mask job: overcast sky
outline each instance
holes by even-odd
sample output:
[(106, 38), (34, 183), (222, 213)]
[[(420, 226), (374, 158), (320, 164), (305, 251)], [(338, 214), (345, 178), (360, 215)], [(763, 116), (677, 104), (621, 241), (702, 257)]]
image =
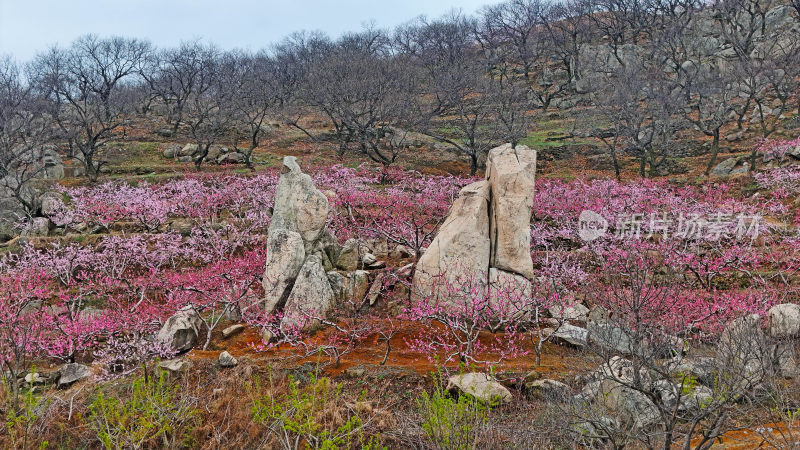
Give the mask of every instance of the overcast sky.
[(240, 48), (254, 50), (266, 47), (292, 32), (302, 30), (321, 30), (334, 37), (344, 32), (361, 30), (364, 24), (374, 20), (378, 27), (392, 27), (422, 14), (434, 18), (456, 8), (470, 14), (492, 0), (393, 0), (389, 1), (367, 0), (230, 0), (226, 1), (198, 0), (0, 0), (0, 55), (9, 54), (21, 62), (29, 61), (36, 53), (56, 44), (66, 45), (81, 34), (94, 33), (101, 36), (120, 35), (128, 37), (146, 38), (158, 46), (172, 46), (183, 40), (199, 38), (215, 43), (224, 49)]

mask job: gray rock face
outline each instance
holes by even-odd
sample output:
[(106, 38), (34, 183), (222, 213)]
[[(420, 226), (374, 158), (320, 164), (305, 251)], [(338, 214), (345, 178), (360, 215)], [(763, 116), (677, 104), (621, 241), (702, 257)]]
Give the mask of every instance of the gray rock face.
[(168, 344), (174, 351), (181, 352), (190, 350), (197, 342), (200, 331), (203, 326), (203, 322), (196, 310), (190, 306), (186, 306), (178, 311), (166, 321), (155, 337), (161, 342)]
[(731, 321), (722, 332), (717, 349), (717, 356), (718, 364), (732, 368), (742, 376), (742, 382), (747, 385), (742, 388), (751, 387), (760, 383), (767, 374), (767, 364), (771, 361), (769, 347), (766, 341), (766, 337), (760, 327), (761, 317), (757, 314), (752, 314)]
[(536, 380), (525, 383), (524, 388), (526, 395), (530, 398), (559, 402), (563, 401), (568, 397), (570, 390), (569, 386), (559, 381), (548, 379), (543, 379), (541, 380)]
[(306, 329), (312, 329), (318, 326), (318, 320), (308, 320), (312, 317), (325, 317), (334, 304), (335, 297), (326, 273), (323, 268), (321, 259), (315, 255), (308, 257), (300, 270), (286, 303), (282, 325), (293, 326), (302, 326)]
[(337, 268), (347, 271), (353, 271), (358, 268), (359, 260), (359, 242), (355, 239), (350, 239), (345, 242), (340, 251), (335, 262)]
[(168, 159), (174, 159), (178, 154), (181, 150), (182, 148), (181, 146), (176, 144), (177, 145), (172, 145), (166, 148), (163, 152), (163, 156)]
[(553, 334), (553, 338), (560, 340), (577, 347), (585, 347), (588, 343), (588, 332), (586, 329), (566, 323), (559, 325), (557, 330)]
[(585, 306), (579, 303), (575, 303), (568, 305), (554, 305), (548, 308), (551, 317), (560, 320), (572, 320), (584, 322), (588, 320), (589, 309)]
[(711, 175), (723, 177), (733, 175), (748, 173), (750, 163), (742, 161), (738, 158), (734, 157), (733, 158), (729, 158), (716, 165), (711, 171)]
[(265, 271), (262, 283), (265, 292), (264, 307), (265, 312), (270, 313), (285, 303), (294, 284), (298, 274), (305, 260), (305, 244), (300, 234), (296, 232), (283, 229), (270, 230), (267, 241), (267, 250)]
[(58, 382), (58, 387), (66, 387), (76, 382), (89, 377), (91, 374), (90, 368), (84, 365), (75, 363), (69, 363), (60, 367), (58, 371), (59, 375)]
[(768, 313), (769, 323), (769, 332), (772, 337), (781, 339), (798, 337), (800, 334), (800, 305), (794, 304), (782, 304), (771, 307)]
[(35, 217), (28, 222), (22, 230), (21, 235), (29, 237), (42, 237), (48, 235), (50, 226), (50, 222), (48, 218), (44, 217)]
[(196, 144), (191, 143), (185, 145), (177, 152), (177, 156), (182, 157), (193, 156), (191, 155), (197, 151), (198, 151), (198, 145)]
[(46, 217), (51, 217), (57, 215), (63, 203), (61, 196), (55, 192), (48, 192), (41, 196), (41, 206), (40, 210), (42, 214)]
[(512, 400), (512, 396), (509, 390), (486, 374), (473, 372), (453, 376), (448, 379), (448, 384), (446, 389), (451, 392), (455, 392), (470, 395), (486, 405), (494, 406), (498, 406), (506, 404)]
[(326, 223), (329, 210), (329, 203), (326, 196), (314, 187), (313, 181), (309, 175), (303, 173), (297, 163), (295, 157), (288, 156), (284, 158), (279, 181), (275, 196), (273, 216), (269, 228), (269, 232), (280, 229), (290, 230), (299, 233), (306, 244), (306, 251), (309, 252), (321, 235)]
[(524, 276), (530, 280), (533, 276), (533, 264), (530, 253), (530, 222), (533, 203), (537, 153), (525, 146), (512, 147), (510, 143), (490, 150), (487, 161), (486, 178), (490, 185), (491, 192), (490, 219), (490, 229), (491, 249), (490, 266), (499, 269)]
[(231, 152), (220, 155), (216, 160), (219, 164), (241, 164), (245, 163), (246, 159), (245, 155), (241, 153), (237, 152)]

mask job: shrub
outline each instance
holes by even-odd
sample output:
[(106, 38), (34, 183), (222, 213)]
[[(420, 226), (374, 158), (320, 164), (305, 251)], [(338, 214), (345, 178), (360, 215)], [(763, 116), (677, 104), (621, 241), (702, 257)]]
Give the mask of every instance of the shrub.
[[(280, 394), (276, 394), (276, 388), (271, 375), (268, 395), (254, 397), (252, 411), (255, 422), (267, 425), (270, 433), (279, 441), (282, 448), (287, 449), (309, 448), (314, 449), (328, 449), (349, 448), (356, 443), (363, 449), (381, 448), (378, 438), (374, 436), (365, 439), (364, 431), (365, 421), (360, 417), (358, 405), (347, 405), (343, 397), (341, 384), (334, 385), (327, 377), (319, 378), (314, 374), (309, 374), (310, 380), (304, 384), (290, 376), (288, 380), (288, 391)], [(256, 386), (256, 392), (261, 390)]]
[(437, 389), (431, 394), (424, 392), (417, 401), (417, 407), (423, 419), (422, 428), (434, 447), (440, 449), (457, 449), (461, 450), (477, 448), (477, 439), (480, 429), (487, 421), (487, 408), (471, 396), (463, 395), (453, 399), (441, 387), (441, 383), (437, 383)]
[[(15, 399), (7, 398), (6, 406), (3, 410), (2, 418), (5, 429), (0, 428), (0, 437), (5, 433), (6, 438), (5, 442), (1, 437), (0, 442), (4, 448), (29, 448), (29, 443), (31, 436), (31, 428), (36, 421), (40, 416), (48, 401), (36, 395), (32, 386), (25, 386), (22, 393)], [(15, 379), (6, 380), (2, 387), (5, 389), (5, 396), (9, 398), (10, 387), (6, 384), (16, 382)], [(44, 441), (38, 447), (43, 448), (47, 447), (48, 443)]]
[(88, 424), (105, 448), (140, 448), (151, 445), (167, 448), (187, 445), (181, 439), (187, 436), (197, 417), (197, 413), (186, 400), (179, 395), (177, 388), (168, 383), (166, 372), (162, 371), (157, 376), (148, 378), (144, 376), (136, 377), (127, 391), (118, 396), (109, 395), (101, 391), (89, 407)]

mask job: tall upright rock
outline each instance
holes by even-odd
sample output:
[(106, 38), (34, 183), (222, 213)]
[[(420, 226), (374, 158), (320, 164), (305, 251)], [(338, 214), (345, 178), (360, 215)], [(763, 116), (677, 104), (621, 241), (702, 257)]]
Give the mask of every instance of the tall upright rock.
[(465, 296), (493, 295), (499, 291), (530, 292), (530, 281), (533, 277), (533, 264), (530, 254), (530, 220), (533, 202), (536, 160), (536, 152), (525, 146), (512, 147), (509, 143), (490, 150), (487, 162), (486, 179), (464, 187), (455, 201), (448, 216), (431, 244), (418, 262), (414, 277), (414, 295), (425, 297), (433, 296), (446, 302), (454, 303)]
[(323, 266), (328, 246), (337, 245), (325, 226), (330, 207), (327, 198), (314, 185), (310, 176), (302, 172), (294, 157), (288, 156), (284, 158), (274, 203), (273, 215), (268, 231), (266, 265), (262, 284), (265, 290), (264, 309), (267, 314), (282, 308), (286, 313), (283, 320), (285, 324), (311, 326), (308, 315), (326, 314), (333, 305), (334, 296)]
[(533, 264), (530, 253), (530, 220), (534, 197), (535, 174), (537, 153), (525, 146), (518, 146), (514, 148), (508, 143), (491, 150), (488, 154), (486, 176), (491, 188), (490, 223), (491, 252), (490, 263), (492, 267), (505, 271), (521, 275), (529, 279), (533, 278)]
[(321, 236), (325, 227), (330, 207), (326, 196), (316, 188), (310, 176), (302, 172), (294, 156), (288, 156), (284, 158), (281, 170), (281, 174), (275, 196), (273, 214), (268, 232), (270, 233), (278, 229), (284, 229), (299, 233), (305, 244), (307, 253)]

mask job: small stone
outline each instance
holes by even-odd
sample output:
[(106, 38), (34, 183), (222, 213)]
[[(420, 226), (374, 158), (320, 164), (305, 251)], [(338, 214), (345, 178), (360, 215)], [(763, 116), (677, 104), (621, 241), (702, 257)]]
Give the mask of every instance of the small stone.
[(534, 370), (529, 372), (524, 376), (523, 380), (526, 384), (527, 383), (540, 379), (542, 375), (538, 372)]
[(45, 379), (38, 373), (29, 373), (25, 375), (24, 379), (25, 383), (30, 384), (43, 384), (45, 383)]
[(362, 260), (362, 264), (365, 266), (369, 266), (376, 263), (377, 261), (376, 257), (372, 254), (371, 253), (367, 253), (363, 255)]
[(365, 372), (365, 368), (362, 366), (355, 366), (357, 367), (352, 367), (346, 370), (346, 374), (351, 377), (354, 378), (360, 378), (364, 376)]
[(89, 377), (91, 373), (89, 367), (81, 364), (73, 363), (69, 363), (60, 367), (58, 371), (59, 375), (58, 384), (59, 387), (66, 387), (78, 381)]
[(529, 382), (524, 384), (524, 389), (529, 398), (534, 398), (553, 401), (563, 401), (568, 397), (570, 390), (569, 386), (559, 381), (548, 379), (542, 379)]
[(273, 334), (270, 330), (264, 329), (259, 333), (263, 343), (267, 344), (268, 343), (272, 340), (274, 335)]
[(457, 391), (466, 394), (470, 395), (486, 405), (495, 406), (503, 405), (509, 403), (513, 398), (510, 391), (487, 374), (474, 372), (464, 374), (456, 375), (449, 378), (446, 390), (453, 392)]
[(223, 330), (222, 334), (224, 338), (229, 338), (240, 333), (244, 330), (245, 327), (241, 324), (235, 324), (228, 327)]
[(191, 363), (182, 359), (172, 359), (159, 362), (158, 367), (164, 370), (175, 373), (187, 371), (191, 367)]
[(227, 368), (234, 367), (238, 364), (238, 360), (226, 351), (220, 353), (218, 360), (220, 367)]
[(367, 265), (366, 268), (372, 270), (382, 269), (386, 267), (386, 262), (384, 261), (377, 261), (377, 262)]

